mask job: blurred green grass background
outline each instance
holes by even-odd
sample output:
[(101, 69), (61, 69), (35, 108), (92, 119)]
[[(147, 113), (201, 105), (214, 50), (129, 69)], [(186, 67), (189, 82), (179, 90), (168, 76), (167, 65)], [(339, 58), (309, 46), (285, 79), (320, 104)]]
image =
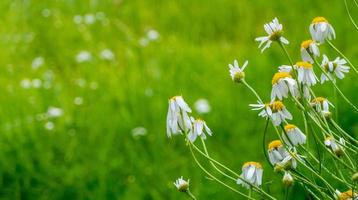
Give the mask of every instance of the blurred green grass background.
[[(68, 0), (59, 1), (2, 0), (0, 4), (0, 92), (0, 199), (186, 199), (173, 187), (173, 181), (181, 175), (190, 179), (192, 192), (200, 199), (241, 199), (236, 195), (210, 180), (196, 167), (182, 138), (178, 137), (167, 139), (165, 131), (165, 122), (168, 98), (178, 94), (183, 96), (192, 107), (198, 98), (208, 99), (212, 111), (202, 116), (215, 134), (207, 140), (212, 155), (240, 173), (242, 164), (249, 160), (264, 162), (265, 169), (264, 177), (272, 191), (281, 195), (280, 177), (274, 175), (264, 161), (261, 137), (265, 122), (249, 109), (248, 104), (256, 101), (249, 91), (242, 86), (233, 83), (229, 77), (227, 64), (238, 58), (240, 64), (249, 59), (249, 65), (246, 71), (247, 81), (256, 88), (262, 96), (269, 97), (271, 76), (280, 64), (289, 64), (276, 44), (261, 55), (253, 38), (264, 35), (263, 24), (277, 16), (283, 24), (286, 38), (291, 42), (288, 48), (295, 61), (299, 59), (299, 43), (309, 38), (308, 27), (314, 16), (325, 16), (335, 27), (337, 39), (334, 43), (351, 58), (353, 63), (357, 63), (357, 35), (345, 12), (343, 1), (328, 1), (294, 0), (290, 1), (244, 0), (233, 1), (225, 0), (175, 0), (107, 0), (78, 1)], [(339, 107), (341, 125), (349, 131), (357, 133), (357, 119), (348, 106), (342, 103)], [(357, 83), (352, 74), (338, 84), (353, 102), (358, 102)], [(332, 95), (331, 88), (316, 86), (315, 92), (322, 95)], [(51, 107), (61, 108), (58, 117), (45, 115)], [(321, 51), (332, 57), (336, 55), (332, 50), (324, 46)], [(292, 192), (299, 194), (296, 199), (303, 199), (302, 191), (298, 188)], [(142, 135), (137, 135), (133, 129), (143, 126)], [(151, 39), (150, 33), (158, 33), (158, 38)], [(352, 14), (357, 18), (357, 9), (353, 8)], [(298, 116), (293, 122), (299, 124), (301, 120)]]

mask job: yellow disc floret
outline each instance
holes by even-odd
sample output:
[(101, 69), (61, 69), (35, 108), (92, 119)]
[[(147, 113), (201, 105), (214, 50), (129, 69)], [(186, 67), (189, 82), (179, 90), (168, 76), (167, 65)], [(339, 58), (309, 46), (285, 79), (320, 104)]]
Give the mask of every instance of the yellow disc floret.
[(279, 140), (275, 140), (271, 142), (270, 142), (268, 146), (268, 149), (271, 150), (275, 148), (277, 148), (282, 146), (282, 142)]
[(328, 23), (328, 21), (323, 17), (317, 17), (312, 20), (312, 24), (322, 23), (323, 22)]
[(284, 126), (285, 132), (288, 133), (293, 129), (297, 127), (296, 126), (292, 124), (288, 124)]
[(276, 84), (280, 79), (285, 78), (292, 78), (292, 77), (289, 73), (285, 72), (277, 72), (279, 73), (275, 73), (272, 79), (272, 85)]
[(314, 43), (313, 42), (313, 40), (306, 40), (301, 43), (301, 48), (308, 49), (310, 44)]
[(298, 62), (295, 64), (296, 66), (308, 69), (311, 69), (313, 65), (311, 63), (303, 61), (299, 61), (301, 62)]
[(355, 196), (356, 196), (355, 192), (354, 194), (352, 190), (347, 190), (349, 191), (343, 192), (339, 195), (337, 199), (340, 200), (345, 200), (352, 199), (354, 195)]
[(285, 106), (284, 105), (281, 101), (275, 101), (270, 104), (270, 108), (271, 108), (273, 112), (277, 112), (283, 110)]
[(260, 168), (261, 170), (262, 166), (260, 163), (256, 162), (253, 162), (252, 161), (244, 163), (243, 168), (250, 166), (255, 166), (256, 168)]

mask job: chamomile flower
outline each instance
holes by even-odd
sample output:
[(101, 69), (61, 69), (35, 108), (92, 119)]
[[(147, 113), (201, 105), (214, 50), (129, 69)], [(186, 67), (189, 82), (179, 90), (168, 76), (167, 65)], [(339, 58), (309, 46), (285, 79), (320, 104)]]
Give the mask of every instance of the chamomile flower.
[(291, 74), (292, 72), (292, 68), (293, 70), (292, 66), (288, 65), (282, 65), (278, 67), (280, 69), (277, 71), (282, 72), (283, 72)]
[(192, 128), (190, 130), (188, 135), (188, 139), (192, 142), (193, 142), (196, 140), (197, 136), (199, 136), (203, 139), (206, 139), (206, 134), (210, 135), (211, 137), (212, 133), (212, 132), (208, 126), (207, 126), (205, 121), (201, 119), (199, 119), (193, 120), (195, 119), (191, 117), (192, 124)]
[(333, 61), (329, 61), (328, 57), (325, 55), (323, 55), (323, 60), (321, 65), (324, 71), (327, 72), (327, 75), (324, 73), (322, 73), (321, 78), (321, 83), (323, 83), (326, 81), (335, 79), (334, 77), (336, 76), (337, 78), (342, 79), (345, 77), (345, 73), (348, 73), (351, 67), (344, 65), (348, 63), (347, 62), (345, 59), (341, 59), (338, 57)]
[(257, 162), (245, 162), (242, 168), (242, 174), (239, 176), (242, 177), (237, 179), (237, 184), (244, 186), (242, 187), (250, 188), (250, 186), (248, 183), (258, 186), (259, 186), (263, 183), (262, 182), (263, 169), (261, 164)]
[(309, 62), (313, 63), (314, 62), (311, 56), (318, 57), (320, 56), (320, 52), (318, 46), (318, 45), (315, 41), (311, 40), (306, 40), (301, 43), (301, 57), (303, 61)]
[(250, 104), (250, 107), (252, 107), (252, 110), (261, 110), (261, 113), (260, 111), (259, 116), (264, 117), (270, 117), (274, 125), (277, 126), (287, 119), (291, 120), (292, 119), (292, 115), (291, 114), (286, 108), (284, 104), (280, 101), (274, 101), (274, 102), (263, 104), (265, 103), (258, 102), (258, 104)]
[(329, 22), (323, 17), (317, 17), (313, 19), (309, 28), (309, 29), (312, 39), (321, 43), (325, 43), (323, 42), (327, 39), (330, 40), (335, 39), (335, 32), (333, 28)]
[(191, 113), (191, 109), (181, 96), (173, 96), (169, 101), (169, 106), (167, 116), (167, 135), (170, 139), (171, 135), (173, 135), (181, 133), (183, 131), (187, 131), (190, 127), (191, 129), (191, 120), (188, 114), (189, 113)]
[(189, 188), (189, 178), (187, 181), (183, 179), (182, 175), (181, 177), (177, 179), (174, 183), (175, 187), (179, 190), (177, 191), (183, 192), (187, 192)]
[(301, 83), (308, 85), (306, 86), (311, 86), (316, 84), (317, 82), (317, 78), (313, 70), (313, 66), (311, 63), (302, 61), (304, 62), (297, 62), (295, 65), (296, 70), (297, 68), (298, 78), (298, 82)]
[(326, 146), (328, 148), (334, 153), (338, 156), (342, 156), (343, 155), (343, 151), (344, 151), (343, 145), (345, 145), (345, 140), (342, 138), (340, 138), (338, 142), (336, 141), (334, 137), (329, 136), (325, 138), (324, 143)]
[(285, 97), (286, 99), (288, 96), (289, 92), (290, 92), (292, 96), (298, 96), (298, 88), (297, 83), (292, 77), (289, 73), (285, 72), (277, 72), (279, 73), (275, 73), (272, 79), (272, 83), (271, 100), (274, 101), (276, 97), (280, 100)]
[(322, 97), (317, 97), (313, 99), (310, 104), (311, 104), (312, 107), (314, 107), (316, 111), (321, 112), (321, 111), (325, 112), (329, 112), (329, 105), (333, 106), (326, 98)]
[(270, 47), (270, 46), (273, 41), (277, 41), (283, 44), (289, 44), (289, 41), (285, 38), (282, 36), (283, 32), (283, 28), (282, 24), (280, 24), (277, 18), (274, 18), (272, 21), (266, 24), (264, 24), (264, 28), (266, 32), (269, 35), (256, 38), (255, 41), (256, 41), (260, 42), (259, 47), (259, 48), (263, 47), (262, 48), (261, 52)]
[(241, 82), (245, 77), (244, 69), (245, 69), (248, 64), (248, 63), (247, 59), (241, 68), (240, 68), (237, 60), (234, 60), (234, 64), (233, 65), (231, 64), (228, 65), (230, 69), (229, 68), (230, 74), (230, 75), (233, 81), (237, 82)]
[(350, 190), (343, 192), (341, 192), (338, 190), (335, 191), (335, 196), (337, 200), (358, 200), (358, 195), (355, 191), (354, 193), (350, 188)]
[(289, 155), (289, 154), (286, 150), (282, 144), (283, 143), (279, 140), (274, 140), (268, 144), (268, 152), (269, 160), (270, 162), (273, 166), (282, 161), (285, 157)]
[(284, 132), (282, 135), (284, 142), (290, 146), (292, 145), (294, 146), (301, 145), (306, 143), (306, 135), (296, 126), (292, 124), (286, 124), (284, 127), (286, 134)]
[(282, 182), (286, 187), (289, 187), (293, 184), (294, 180), (292, 176), (289, 172), (286, 171), (283, 177)]

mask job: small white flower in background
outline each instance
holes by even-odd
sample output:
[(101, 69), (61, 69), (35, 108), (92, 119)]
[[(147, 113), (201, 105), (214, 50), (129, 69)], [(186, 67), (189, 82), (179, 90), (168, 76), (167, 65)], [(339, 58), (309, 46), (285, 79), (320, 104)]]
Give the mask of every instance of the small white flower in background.
[(194, 142), (196, 140), (197, 136), (199, 136), (203, 139), (206, 139), (206, 135), (207, 133), (210, 137), (212, 134), (212, 132), (208, 126), (207, 126), (205, 121), (201, 119), (199, 119), (193, 120), (195, 119), (191, 117), (192, 124), (192, 128), (190, 128), (188, 136), (188, 139), (192, 142)]
[(55, 118), (60, 117), (63, 115), (63, 110), (61, 108), (55, 107), (49, 107), (47, 111), (48, 116), (51, 117)]
[(137, 127), (133, 129), (132, 128), (131, 134), (132, 132), (132, 136), (136, 138), (138, 137), (145, 136), (147, 133), (147, 129), (143, 127)]
[[(259, 48), (263, 47), (262, 48), (261, 52), (270, 47), (270, 46), (273, 41), (277, 41), (283, 44), (289, 44), (289, 41), (285, 38), (282, 36), (283, 32), (283, 28), (282, 24), (280, 24), (277, 18), (275, 18), (272, 20), (273, 21), (266, 24), (264, 24), (264, 28), (268, 36), (259, 37), (254, 40), (260, 42), (259, 47)], [(264, 46), (262, 45), (266, 43), (266, 45)]]
[(283, 177), (282, 182), (286, 187), (289, 187), (293, 184), (294, 180), (292, 176), (289, 172), (286, 171)]
[(335, 191), (335, 196), (337, 200), (358, 200), (358, 195), (355, 191), (354, 193), (350, 188), (350, 190), (343, 192), (341, 192), (338, 190)]
[(326, 81), (331, 80), (335, 80), (335, 76), (340, 79), (342, 79), (346, 76), (345, 75), (344, 73), (348, 73), (351, 67), (344, 65), (348, 63), (347, 62), (345, 59), (341, 59), (338, 57), (333, 61), (329, 61), (328, 57), (325, 55), (323, 55), (323, 60), (321, 65), (322, 67), (328, 75), (328, 77), (323, 73), (322, 72), (321, 79), (321, 83), (323, 83)]
[(75, 15), (73, 18), (73, 22), (76, 24), (81, 24), (83, 21), (83, 17), (80, 15)]
[[(294, 146), (301, 145), (306, 143), (306, 135), (296, 126), (292, 124), (286, 124), (284, 127), (286, 134), (284, 133), (283, 132), (282, 137), (285, 143), (290, 146)], [(287, 133), (287, 137), (286, 135)]]
[(101, 51), (100, 54), (101, 59), (111, 61), (112, 59), (113, 61), (115, 57), (113, 53), (110, 49), (105, 49)]
[(92, 59), (92, 56), (90, 52), (86, 51), (80, 51), (76, 56), (76, 61), (79, 63), (81, 63), (89, 61)]
[(33, 79), (31, 82), (31, 83), (34, 89), (35, 88), (40, 88), (42, 85), (42, 81), (39, 79)]
[(297, 62), (295, 65), (296, 70), (297, 68), (298, 78), (298, 82), (301, 83), (308, 85), (306, 86), (311, 86), (316, 84), (317, 82), (317, 78), (313, 70), (313, 66), (311, 63), (302, 61), (304, 62)]
[(310, 104), (311, 104), (311, 106), (315, 108), (316, 111), (321, 112), (319, 111), (329, 112), (329, 106), (330, 104), (333, 108), (333, 106), (326, 98), (322, 97), (317, 97), (313, 99)]
[(74, 102), (75, 105), (82, 105), (83, 103), (83, 98), (81, 97), (75, 97)]
[(147, 33), (147, 38), (152, 41), (157, 40), (159, 38), (159, 34), (156, 30), (152, 29), (150, 29)]
[(175, 135), (181, 133), (182, 131), (186, 131), (191, 128), (192, 124), (191, 120), (188, 114), (189, 113), (191, 113), (191, 109), (181, 96), (175, 96), (170, 99), (169, 98), (169, 103), (167, 117), (167, 121), (166, 119), (167, 125), (167, 135), (169, 138), (173, 135)]
[(35, 70), (42, 66), (44, 63), (44, 58), (42, 57), (36, 57), (32, 62), (31, 66), (33, 70), (34, 69)]
[(314, 18), (309, 28), (309, 29), (312, 39), (323, 44), (326, 39), (330, 40), (335, 39), (335, 32), (333, 28), (329, 23), (324, 17), (318, 17)]
[(229, 66), (229, 69), (230, 75), (233, 81), (237, 82), (241, 82), (245, 77), (244, 69), (245, 69), (248, 64), (248, 63), (247, 59), (242, 66), (241, 68), (240, 68), (237, 60), (234, 60), (234, 64), (233, 65), (231, 64), (227, 65)]
[(314, 61), (311, 56), (318, 57), (320, 56), (320, 52), (318, 46), (318, 45), (315, 41), (311, 40), (306, 40), (301, 43), (301, 57), (303, 61), (309, 62), (313, 63)]
[(189, 188), (189, 178), (187, 181), (183, 179), (182, 175), (181, 177), (177, 179), (174, 183), (174, 184), (178, 191), (183, 192), (187, 192)]
[(46, 122), (44, 126), (45, 128), (45, 129), (49, 130), (53, 130), (55, 126), (53, 122), (49, 121), (50, 122)]
[(27, 79), (23, 79), (20, 84), (22, 88), (27, 89), (31, 88), (32, 85), (31, 80), (26, 78)]
[(197, 112), (201, 114), (205, 114), (210, 112), (211, 110), (210, 104), (209, 103), (207, 99), (200, 98), (202, 99), (198, 99), (194, 104), (194, 106)]
[(250, 107), (252, 107), (252, 110), (261, 110), (261, 111), (258, 115), (262, 117), (270, 117), (274, 125), (277, 126), (287, 119), (291, 120), (292, 118), (292, 116), (290, 112), (289, 112), (281, 101), (274, 101), (274, 102), (263, 104), (265, 103), (258, 102), (258, 104), (250, 104)]
[(331, 149), (333, 152), (334, 153), (338, 156), (342, 156), (343, 154), (344, 149), (343, 145), (345, 145), (345, 140), (343, 138), (339, 138), (339, 141), (337, 142), (334, 137), (329, 136), (325, 138), (324, 143), (325, 144), (327, 148)]
[(289, 93), (290, 92), (292, 96), (296, 97), (299, 95), (297, 83), (292, 77), (289, 73), (285, 72), (279, 72), (275, 73), (272, 79), (272, 83), (271, 100), (274, 101), (276, 97), (280, 100), (282, 100), (282, 98), (287, 98)]
[(86, 14), (84, 17), (84, 23), (90, 25), (94, 23), (95, 23), (96, 19), (94, 15), (92, 14)]
[(245, 181), (241, 180), (239, 177), (237, 180), (237, 184), (241, 185), (249, 189), (250, 187), (250, 185), (245, 182), (246, 181), (250, 183), (257, 186), (260, 186), (262, 183), (263, 169), (260, 163), (256, 162), (245, 162), (242, 168), (242, 173), (240, 176), (241, 178), (245, 180)]
[(274, 140), (268, 144), (268, 152), (269, 160), (270, 162), (273, 166), (282, 161), (285, 157), (289, 155), (289, 154), (285, 148), (280, 140)]

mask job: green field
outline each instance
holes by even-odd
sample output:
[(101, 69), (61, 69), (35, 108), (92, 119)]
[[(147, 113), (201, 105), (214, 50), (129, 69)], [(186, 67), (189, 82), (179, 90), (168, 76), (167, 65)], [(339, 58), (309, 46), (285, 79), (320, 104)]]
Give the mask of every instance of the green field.
[[(193, 161), (182, 137), (166, 138), (166, 117), (169, 97), (181, 94), (192, 107), (197, 99), (204, 98), (210, 102), (211, 112), (202, 116), (215, 134), (207, 140), (211, 155), (241, 173), (241, 164), (250, 160), (263, 162), (265, 167), (264, 178), (265, 186), (278, 195), (283, 195), (280, 176), (274, 174), (265, 160), (262, 150), (262, 137), (265, 121), (249, 108), (247, 104), (256, 102), (255, 97), (242, 85), (234, 84), (229, 75), (227, 64), (238, 58), (240, 64), (247, 59), (246, 80), (269, 100), (272, 75), (280, 64), (288, 64), (278, 45), (274, 44), (261, 55), (254, 38), (264, 35), (263, 24), (277, 16), (284, 27), (285, 36), (290, 42), (287, 48), (296, 61), (300, 58), (299, 49), (301, 41), (309, 39), (308, 25), (315, 16), (325, 16), (336, 29), (337, 38), (334, 42), (357, 66), (358, 60), (357, 32), (348, 19), (343, 1), (305, 0), (280, 1), (252, 0), (94, 0), (88, 1), (60, 0), (56, 1), (2, 0), (0, 6), (0, 199), (186, 199), (184, 195), (176, 191), (173, 181), (180, 176), (190, 178), (191, 190), (199, 199), (242, 199), (240, 197), (205, 177)], [(357, 116), (340, 98), (339, 111), (339, 121), (346, 130), (358, 134)], [(353, 102), (358, 102), (358, 83), (352, 73), (338, 84)], [(317, 94), (332, 96), (332, 89), (328, 86), (318, 86), (314, 88)], [(333, 58), (336, 54), (327, 46), (322, 46), (321, 51)], [(300, 193), (296, 199), (303, 199), (304, 192), (298, 187), (291, 192)], [(358, 20), (358, 8), (352, 5), (353, 16)], [(298, 116), (293, 122), (300, 125), (302, 120)], [(234, 187), (247, 192), (239, 186), (228, 182)], [(274, 138), (273, 129), (268, 137)], [(139, 133), (133, 129), (143, 127)]]

